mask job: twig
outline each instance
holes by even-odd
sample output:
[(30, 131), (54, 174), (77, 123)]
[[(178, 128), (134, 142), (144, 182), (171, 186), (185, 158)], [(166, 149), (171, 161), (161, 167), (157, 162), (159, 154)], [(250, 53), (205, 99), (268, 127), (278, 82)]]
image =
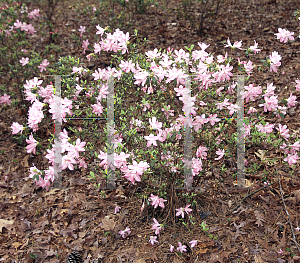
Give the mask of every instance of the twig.
[(288, 215), (288, 218), (291, 229), (293, 236), (293, 240), (297, 247), (298, 251), (300, 251), (300, 248), (297, 242), (294, 231), (292, 223), (290, 218), (289, 211), (288, 213), (287, 209), (283, 196), (281, 184), (277, 168), (275, 163), (274, 166), (275, 164), (276, 173), (277, 175), (280, 188), (280, 192), (282, 201), (287, 215)]
[(246, 195), (234, 209), (232, 209), (232, 212), (236, 210), (242, 203), (245, 199), (251, 196), (264, 189), (278, 182), (279, 181), (276, 181), (272, 183), (257, 190), (251, 193)]

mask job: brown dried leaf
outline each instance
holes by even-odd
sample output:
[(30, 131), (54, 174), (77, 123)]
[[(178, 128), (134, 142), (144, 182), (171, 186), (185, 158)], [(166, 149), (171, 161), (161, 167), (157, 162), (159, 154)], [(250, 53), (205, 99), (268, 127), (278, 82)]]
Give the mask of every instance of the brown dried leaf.
[(12, 229), (13, 227), (14, 220), (10, 220), (0, 219), (0, 232), (2, 232), (3, 227), (7, 229)]
[(256, 210), (257, 211), (254, 211), (255, 216), (257, 220), (255, 223), (256, 224), (259, 226), (263, 226), (263, 225), (262, 221), (266, 221), (265, 220), (263, 216), (260, 212)]
[(101, 228), (102, 228), (107, 231), (112, 230), (113, 230), (116, 224), (113, 219), (110, 219), (110, 216), (106, 216), (102, 219), (102, 223)]

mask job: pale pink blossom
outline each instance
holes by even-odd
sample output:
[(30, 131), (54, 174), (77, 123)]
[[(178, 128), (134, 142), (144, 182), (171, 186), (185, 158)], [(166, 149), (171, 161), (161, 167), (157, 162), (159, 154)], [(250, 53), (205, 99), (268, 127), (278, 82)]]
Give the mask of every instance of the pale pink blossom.
[(114, 210), (114, 212), (115, 214), (119, 212), (121, 208), (122, 207), (116, 206)]
[(150, 241), (151, 245), (154, 245), (155, 242), (159, 242), (156, 240), (158, 238), (155, 236), (150, 236), (149, 243)]
[(240, 49), (241, 50), (242, 50), (241, 45), (242, 47), (242, 41), (237, 42), (239, 41), (237, 41), (232, 45), (228, 37), (227, 43), (228, 44), (224, 46), (227, 47), (229, 47), (233, 49), (236, 48)]
[(287, 125), (282, 125), (280, 123), (278, 128), (276, 128), (280, 133), (281, 136), (285, 138), (286, 142), (290, 136), (289, 133), (289, 129), (287, 129)]
[(198, 158), (207, 159), (206, 157), (207, 155), (206, 151), (207, 151), (209, 150), (205, 147), (201, 146), (199, 146), (196, 152), (196, 155)]
[(26, 58), (22, 57), (23, 58), (19, 61), (22, 65), (23, 66), (24, 66), (29, 63), (29, 59), (27, 56)]
[(154, 218), (153, 217), (154, 224), (153, 224), (151, 229), (154, 230), (155, 230), (155, 234), (158, 235), (159, 235), (160, 231), (164, 229), (164, 228), (163, 224), (159, 224), (158, 221)]
[(251, 107), (250, 107), (247, 113), (247, 114), (251, 114), (257, 112), (257, 110), (255, 108)]
[(181, 242), (178, 242), (178, 245), (177, 250), (181, 252), (182, 254), (182, 252), (186, 252), (186, 247), (184, 244), (183, 246)]
[(257, 44), (255, 40), (254, 39), (255, 45), (254, 46), (250, 46), (249, 49), (249, 50), (254, 52), (256, 55), (256, 53), (262, 51), (256, 47), (258, 47), (258, 42)]
[(89, 43), (89, 41), (87, 40), (83, 40), (82, 46), (84, 50), (83, 53), (84, 55), (86, 50), (87, 50)]
[(48, 63), (47, 59), (46, 59), (37, 67), (40, 68), (40, 72), (46, 71), (46, 67), (49, 65), (49, 61)]
[(294, 35), (294, 32), (291, 32), (285, 29), (279, 28), (278, 27), (278, 32), (280, 33), (276, 33), (274, 34), (278, 37), (276, 38), (281, 40), (279, 41), (282, 42), (287, 43), (289, 39), (290, 40), (294, 40), (294, 37), (291, 35)]
[(31, 135), (30, 134), (29, 139), (26, 139), (26, 141), (29, 145), (26, 147), (27, 153), (29, 153), (33, 152), (33, 154), (36, 154), (36, 147), (38, 143), (33, 137), (32, 132)]
[(185, 211), (188, 216), (189, 212), (192, 212), (192, 209), (188, 208), (192, 205), (189, 204), (188, 206), (187, 204), (185, 208), (182, 207), (178, 209), (174, 209), (177, 211), (176, 216), (180, 216), (180, 214), (183, 219), (184, 217), (184, 213)]
[(300, 91), (300, 80), (298, 79), (295, 80), (296, 87), (295, 85), (296, 91)]
[(172, 245), (170, 245), (170, 252), (172, 253), (174, 249), (174, 246)]
[(80, 31), (81, 35), (80, 33), (80, 37), (82, 37), (82, 35), (85, 31), (86, 26), (85, 28), (85, 26), (80, 26), (80, 29), (77, 30)]
[(264, 126), (261, 124), (255, 125), (259, 132), (264, 133), (272, 133), (274, 126), (274, 124), (265, 123), (267, 124)]
[(217, 158), (214, 159), (216, 160), (220, 160), (222, 157), (223, 159), (223, 157), (225, 154), (225, 150), (221, 150), (219, 148), (217, 152), (216, 150), (216, 154), (220, 156)]
[(4, 95), (0, 97), (0, 104), (10, 105), (12, 101), (10, 99), (10, 95), (8, 95), (5, 93)]
[(198, 241), (197, 240), (193, 240), (189, 242), (191, 244), (191, 248), (195, 247), (197, 245)]
[(290, 108), (292, 108), (290, 107), (297, 105), (295, 104), (299, 102), (296, 101), (297, 97), (292, 95), (292, 93), (290, 93), (290, 96), (287, 100), (287, 107)]
[(23, 128), (24, 127), (16, 122), (14, 122), (11, 127), (12, 129), (12, 134), (16, 134), (20, 132), (22, 135)]
[(28, 16), (31, 20), (31, 18), (36, 19), (40, 14), (39, 13), (39, 9), (34, 9), (34, 10), (29, 13), (28, 12)]
[(98, 31), (97, 30), (96, 34), (100, 34), (102, 36), (105, 31), (105, 29), (101, 27), (99, 26), (101, 25), (97, 25), (96, 27)]
[(288, 155), (285, 159), (284, 157), (284, 161), (289, 163), (290, 166), (294, 165), (293, 164), (297, 163), (297, 161), (299, 158), (298, 154), (293, 154), (295, 155), (288, 154)]
[(277, 51), (273, 51), (271, 55), (269, 56), (270, 62), (270, 71), (273, 72), (271, 71), (277, 72), (277, 66), (278, 68), (281, 64), (280, 59), (281, 61), (281, 56), (279, 55)]
[(269, 97), (268, 96), (264, 96), (265, 102), (264, 104), (259, 104), (260, 107), (264, 106), (264, 110), (265, 112), (270, 111), (276, 111), (278, 104), (277, 96), (273, 96)]
[(153, 135), (152, 133), (148, 136), (144, 136), (144, 138), (148, 141), (147, 143), (147, 147), (150, 147), (153, 143), (153, 146), (157, 146), (157, 144), (156, 140), (158, 140), (158, 137)]

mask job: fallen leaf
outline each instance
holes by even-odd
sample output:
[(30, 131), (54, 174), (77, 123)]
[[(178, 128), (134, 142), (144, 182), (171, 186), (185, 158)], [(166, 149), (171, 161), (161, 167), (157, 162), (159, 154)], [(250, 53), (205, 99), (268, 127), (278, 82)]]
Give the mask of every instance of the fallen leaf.
[(2, 232), (3, 227), (8, 228), (6, 229), (11, 229), (14, 222), (15, 221), (11, 220), (0, 219), (0, 231)]
[(110, 219), (109, 216), (105, 216), (102, 220), (102, 224), (101, 228), (102, 228), (107, 231), (112, 230), (114, 229), (112, 228), (114, 228), (116, 224), (113, 219)]

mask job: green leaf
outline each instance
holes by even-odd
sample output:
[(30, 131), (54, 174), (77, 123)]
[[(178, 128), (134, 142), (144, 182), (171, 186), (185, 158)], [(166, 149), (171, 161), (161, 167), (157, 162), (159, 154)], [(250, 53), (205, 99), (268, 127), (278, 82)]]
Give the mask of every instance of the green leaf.
[(36, 259), (37, 257), (37, 255), (30, 253), (29, 252), (29, 256), (33, 259)]

